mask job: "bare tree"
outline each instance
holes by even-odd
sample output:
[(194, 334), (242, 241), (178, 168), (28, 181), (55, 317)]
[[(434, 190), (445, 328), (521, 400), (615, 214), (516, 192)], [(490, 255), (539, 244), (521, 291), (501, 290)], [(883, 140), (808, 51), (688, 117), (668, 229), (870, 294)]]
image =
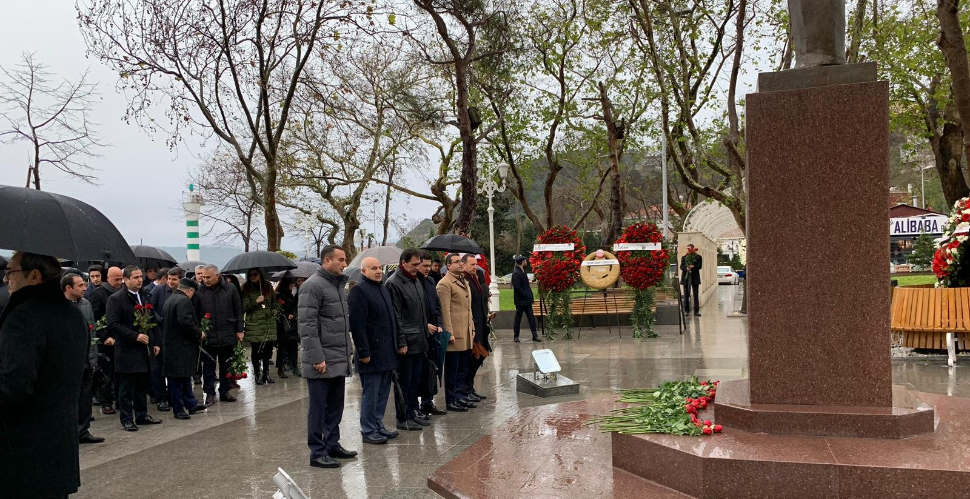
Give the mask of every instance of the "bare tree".
[(219, 242), (228, 243), (241, 242), (246, 252), (250, 251), (252, 244), (264, 238), (259, 229), (260, 206), (253, 195), (243, 170), (238, 164), (238, 160), (235, 156), (223, 151), (213, 155), (191, 178), (192, 183), (198, 187), (203, 195), (204, 203), (201, 216), (212, 223), (206, 234), (213, 235)]
[[(214, 135), (235, 154), (259, 205), (263, 208), (268, 251), (279, 250), (283, 232), (277, 207), (280, 149), (299, 82), (319, 51), (338, 48), (323, 46), (322, 37), (339, 38), (339, 27), (352, 21), (352, 11), (359, 3), (291, 0), (213, 0), (186, 2), (181, 0), (125, 1), (81, 0), (78, 19), (88, 50), (120, 75), (119, 86), (131, 92), (128, 115), (151, 131), (164, 130), (173, 146), (190, 128)], [(167, 129), (152, 116), (159, 105), (166, 106)], [(260, 160), (264, 166), (261, 171), (256, 165)]]
[(88, 71), (83, 72), (76, 81), (64, 80), (55, 85), (46, 65), (36, 61), (33, 53), (23, 53), (20, 64), (12, 68), (0, 68), (5, 78), (0, 84), (0, 103), (4, 108), (1, 114), (8, 124), (0, 132), (6, 143), (28, 143), (30, 148), (26, 186), (41, 190), (41, 166), (50, 166), (86, 183), (95, 183), (94, 168), (87, 163), (87, 159), (98, 157), (96, 150), (104, 145), (94, 129), (98, 125), (90, 120), (91, 108), (99, 98), (95, 88), (96, 84), (88, 81)]

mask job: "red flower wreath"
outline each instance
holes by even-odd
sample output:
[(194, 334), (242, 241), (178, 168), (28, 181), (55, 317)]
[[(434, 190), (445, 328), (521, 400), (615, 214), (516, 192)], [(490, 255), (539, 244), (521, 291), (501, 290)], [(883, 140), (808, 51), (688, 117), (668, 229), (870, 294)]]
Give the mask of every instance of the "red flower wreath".
[[(661, 282), (668, 263), (669, 257), (667, 250), (662, 249), (658, 251), (620, 251), (616, 253), (621, 265), (621, 277), (625, 283), (635, 289), (642, 290), (652, 287)], [(637, 223), (627, 227), (616, 243), (662, 243), (663, 237), (656, 225), (652, 223)]]
[(576, 231), (564, 226), (554, 226), (537, 237), (537, 244), (574, 244), (574, 250), (562, 252), (534, 252), (529, 261), (541, 289), (554, 292), (564, 292), (571, 288), (575, 282), (579, 279), (581, 264), (585, 256), (586, 248)]
[(967, 250), (966, 245), (969, 237), (966, 232), (967, 226), (970, 222), (970, 198), (965, 197), (956, 201), (946, 224), (943, 235), (932, 260), (932, 269), (938, 280), (937, 287), (967, 287), (970, 283), (964, 282), (965, 277), (961, 278), (960, 269), (963, 263), (963, 259)]

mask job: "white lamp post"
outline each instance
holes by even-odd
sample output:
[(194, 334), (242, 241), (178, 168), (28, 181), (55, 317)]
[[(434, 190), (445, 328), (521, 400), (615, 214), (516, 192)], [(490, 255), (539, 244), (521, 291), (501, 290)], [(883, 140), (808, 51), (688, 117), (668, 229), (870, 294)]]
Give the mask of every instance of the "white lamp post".
[(312, 212), (308, 214), (304, 213), (296, 225), (300, 228), (304, 230), (305, 238), (305, 256), (307, 259), (310, 255), (310, 233), (317, 226), (318, 210), (312, 210)]
[(928, 169), (934, 168), (934, 165), (927, 166), (920, 166), (921, 180), (921, 186), (922, 208), (924, 209), (926, 208), (925, 203), (925, 179), (924, 172)]
[(496, 166), (500, 179), (497, 183), (492, 175), (485, 176), (480, 165), (479, 170), (480, 183), (479, 186), (479, 193), (484, 194), (488, 197), (488, 206), (490, 241), (490, 257), (491, 283), (489, 287), (489, 307), (492, 312), (498, 311), (500, 307), (499, 291), (497, 282), (494, 241), (494, 216), (493, 197), (496, 192), (504, 192), (505, 188), (505, 183), (509, 166), (505, 163), (501, 163)]

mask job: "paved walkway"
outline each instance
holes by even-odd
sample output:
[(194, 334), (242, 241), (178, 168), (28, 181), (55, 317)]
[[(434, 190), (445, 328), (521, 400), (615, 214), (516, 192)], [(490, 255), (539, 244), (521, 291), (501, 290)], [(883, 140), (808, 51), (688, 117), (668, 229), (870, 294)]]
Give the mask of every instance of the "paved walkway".
[[(251, 380), (242, 382), (238, 403), (221, 403), (185, 422), (173, 419), (170, 413), (151, 413), (165, 421), (162, 425), (144, 427), (134, 434), (122, 431), (116, 417), (97, 415), (91, 433), (108, 438), (105, 444), (81, 446), (82, 487), (76, 498), (170, 497), (267, 499), (275, 490), (272, 479), (277, 467), (283, 467), (312, 498), (438, 497), (426, 487), (428, 475), (526, 408), (551, 403), (609, 397), (617, 389), (655, 386), (662, 381), (690, 376), (725, 380), (746, 377), (747, 319), (726, 317), (727, 312), (739, 308), (740, 287), (723, 285), (718, 291), (718, 302), (706, 305), (702, 317), (691, 318), (687, 331), (680, 335), (676, 326), (658, 326), (660, 338), (633, 340), (629, 328), (624, 328), (620, 339), (614, 326), (612, 336), (606, 329), (584, 330), (580, 340), (560, 340), (546, 344), (511, 342), (511, 331), (499, 331), (495, 351), (481, 371), (479, 391), (490, 398), (471, 412), (437, 417), (425, 431), (405, 433), (385, 446), (362, 446), (358, 424), (360, 386), (355, 378), (348, 380), (345, 416), (341, 428), (344, 447), (361, 451), (360, 457), (335, 470), (309, 468), (306, 441), (307, 394), (304, 381), (292, 378), (256, 388)], [(566, 375), (582, 384), (579, 395), (548, 400), (516, 393), (514, 377), (520, 370), (531, 371), (531, 349), (545, 347), (554, 349)], [(895, 383), (909, 383), (923, 391), (970, 397), (970, 381), (963, 374), (968, 367), (946, 368), (943, 357), (894, 362)], [(393, 427), (393, 404), (388, 405), (387, 427)]]

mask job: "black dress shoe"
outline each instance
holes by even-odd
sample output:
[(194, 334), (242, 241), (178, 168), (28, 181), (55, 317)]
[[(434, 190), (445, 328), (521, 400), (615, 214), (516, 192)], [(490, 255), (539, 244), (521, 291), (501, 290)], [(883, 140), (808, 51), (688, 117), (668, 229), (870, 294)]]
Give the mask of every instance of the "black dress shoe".
[(466, 396), (465, 400), (475, 403), (481, 402), (482, 399), (477, 396), (473, 393), (471, 394)]
[(698, 312), (696, 312), (695, 311), (694, 316), (698, 316), (698, 317), (702, 315)]
[(131, 432), (138, 431), (138, 426), (132, 421), (127, 421), (121, 423), (124, 430), (127, 431)]
[(184, 412), (178, 412), (174, 413), (174, 418), (180, 420), (187, 420), (191, 417), (188, 413)]
[(290, 377), (281, 369), (279, 370), (278, 371), (278, 378), (282, 379), (286, 379)]
[(487, 396), (485, 396), (473, 391), (473, 395), (480, 399), (480, 401), (487, 399)]
[(467, 412), (468, 409), (462, 405), (457, 404), (459, 403), (455, 403), (453, 404), (449, 404), (446, 406), (448, 411), (453, 412)]
[(144, 417), (136, 419), (136, 423), (140, 425), (151, 425), (160, 424), (164, 421), (154, 418), (150, 416), (144, 416)]
[(265, 383), (264, 379), (262, 377), (258, 376), (257, 375), (255, 382), (256, 385), (264, 385)]
[(517, 337), (516, 336), (513, 340), (514, 342), (519, 343), (520, 341), (521, 340)]
[(386, 428), (382, 428), (378, 430), (378, 433), (383, 436), (390, 440), (396, 438), (400, 435), (398, 431), (391, 430), (387, 430)]
[(448, 411), (439, 409), (432, 404), (421, 407), (422, 412), (433, 415), (437, 416), (446, 415)]
[(79, 436), (79, 444), (86, 444), (101, 443), (106, 440), (102, 437), (96, 437), (92, 435), (88, 432), (86, 432)]
[(423, 428), (423, 426), (413, 421), (409, 420), (404, 422), (399, 422), (395, 425), (399, 430), (410, 431), (421, 431)]
[(337, 446), (329, 451), (329, 455), (334, 458), (350, 459), (355, 457), (359, 454), (355, 451), (351, 451), (344, 448), (338, 443)]
[(467, 408), (477, 408), (477, 404), (468, 400), (460, 400), (459, 399), (458, 404), (463, 406)]
[(376, 432), (369, 435), (363, 435), (362, 438), (363, 443), (378, 445), (387, 444), (388, 438)]
[(323, 468), (340, 468), (340, 463), (333, 458), (329, 456), (323, 456), (318, 458), (310, 458), (310, 466), (314, 467)]
[(206, 409), (209, 406), (207, 406), (203, 404), (198, 404), (193, 407), (188, 409), (188, 414), (192, 415)]
[(423, 427), (430, 426), (431, 422), (427, 419), (419, 419), (415, 417), (411, 420), (410, 421), (419, 425)]
[(157, 405), (157, 409), (162, 412), (167, 412), (171, 410), (170, 405), (169, 407), (168, 403), (162, 402)]
[(232, 396), (232, 395), (228, 393), (224, 395), (220, 395), (219, 400), (223, 402), (235, 402), (237, 401), (236, 397)]
[(264, 377), (264, 381), (269, 384), (271, 384), (275, 383), (275, 379), (274, 381), (268, 374), (265, 374)]
[(430, 423), (431, 417), (430, 419), (430, 414), (427, 413), (422, 411), (416, 411), (414, 419), (425, 421)]
[(539, 337), (535, 336), (533, 336), (532, 339), (533, 342), (540, 342), (542, 341)]

